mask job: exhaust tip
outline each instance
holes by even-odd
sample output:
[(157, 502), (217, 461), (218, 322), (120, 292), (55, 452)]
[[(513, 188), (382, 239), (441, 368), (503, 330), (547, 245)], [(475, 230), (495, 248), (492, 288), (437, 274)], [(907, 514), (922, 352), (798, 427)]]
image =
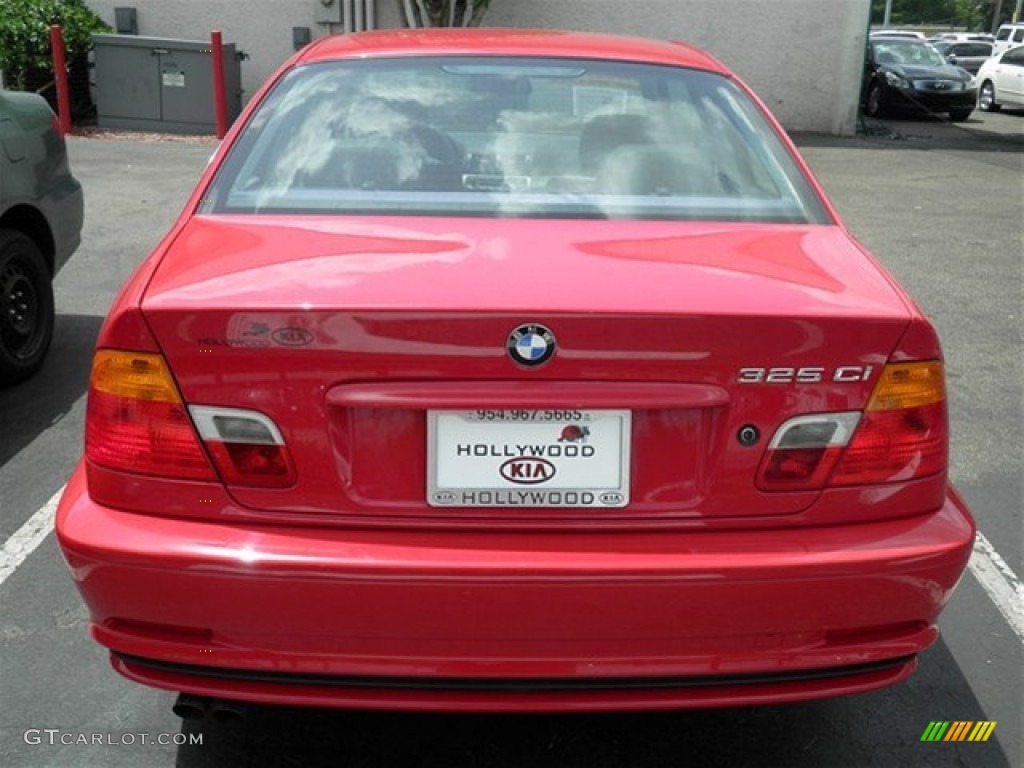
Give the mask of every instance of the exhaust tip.
[(242, 707), (234, 702), (218, 700), (211, 703), (209, 711), (214, 721), (220, 724), (229, 725), (239, 722), (244, 717), (244, 711)]
[(190, 694), (180, 693), (172, 707), (174, 714), (184, 720), (196, 720), (203, 719), (206, 715), (210, 708), (210, 700), (204, 697), (195, 696)]

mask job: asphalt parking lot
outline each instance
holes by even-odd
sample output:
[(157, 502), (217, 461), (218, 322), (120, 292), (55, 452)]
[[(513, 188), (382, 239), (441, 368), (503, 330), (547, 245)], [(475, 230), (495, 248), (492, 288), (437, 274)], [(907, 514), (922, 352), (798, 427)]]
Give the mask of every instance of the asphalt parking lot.
[[(16, 567), (0, 572), (0, 766), (177, 766), (181, 768), (256, 766), (430, 766), (494, 768), (708, 766), (1022, 766), (1022, 641), (973, 571), (967, 575), (941, 621), (942, 640), (922, 657), (919, 671), (902, 686), (866, 695), (786, 706), (652, 714), (537, 716), (413, 715), (244, 707), (234, 716), (183, 722), (171, 713), (174, 695), (133, 685), (117, 676), (86, 631), (86, 616), (51, 534)], [(855, 138), (797, 137), (805, 156), (849, 227), (905, 285), (935, 322), (945, 345), (951, 400), (953, 478), (975, 513), (981, 531), (1015, 575), (1024, 573), (1021, 530), (1024, 501), (1024, 378), (1021, 329), (1024, 238), (1024, 112), (976, 115), (966, 124), (905, 120), (869, 124), (867, 135)], [(115, 291), (175, 217), (214, 144), (73, 138), (69, 141), (73, 168), (87, 190), (87, 219), (83, 245), (56, 282), (58, 321), (52, 353), (39, 377), (0, 394), (0, 540), (6, 542), (58, 492), (80, 453), (86, 383), (94, 339)], [(998, 721), (986, 743), (921, 743), (921, 734), (935, 720)]]

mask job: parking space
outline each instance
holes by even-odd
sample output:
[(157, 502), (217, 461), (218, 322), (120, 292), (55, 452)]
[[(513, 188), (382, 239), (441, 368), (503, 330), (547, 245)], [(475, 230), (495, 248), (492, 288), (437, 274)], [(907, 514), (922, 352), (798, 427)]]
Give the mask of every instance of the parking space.
[[(967, 575), (941, 621), (943, 639), (922, 657), (919, 671), (902, 686), (862, 696), (783, 706), (649, 714), (542, 716), (413, 715), (244, 707), (199, 721), (181, 721), (171, 713), (173, 694), (135, 686), (116, 675), (86, 631), (86, 615), (51, 535), (6, 574), (0, 585), (0, 696), (0, 766), (180, 766), (422, 766), (476, 767), (613, 766), (1021, 766), (1021, 670), (1024, 664), (1021, 640), (973, 571)], [(1021, 327), (1024, 113), (976, 114), (957, 126), (940, 120), (871, 121), (868, 135), (853, 139), (799, 137), (803, 152), (847, 224), (912, 293), (936, 323), (945, 346), (951, 400), (953, 477), (977, 516), (980, 529), (1015, 575), (1024, 573), (1021, 545), (1024, 400)], [(71, 139), (72, 166), (86, 189), (87, 220), (83, 246), (56, 281), (58, 320), (54, 349), (39, 377), (0, 394), (0, 537), (5, 543), (57, 493), (80, 453), (84, 400), (92, 343), (116, 289), (169, 225), (214, 147), (211, 143)], [(921, 743), (921, 734), (935, 720), (998, 721), (986, 743)]]

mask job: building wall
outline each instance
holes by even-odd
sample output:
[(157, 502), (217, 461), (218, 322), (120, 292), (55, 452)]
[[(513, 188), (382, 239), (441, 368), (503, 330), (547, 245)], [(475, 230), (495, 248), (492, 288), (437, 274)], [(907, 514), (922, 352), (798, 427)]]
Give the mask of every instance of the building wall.
[[(871, 0), (556, 0), (494, 0), (485, 22), (491, 26), (567, 28), (681, 40), (704, 48), (733, 69), (757, 92), (788, 130), (851, 135), (855, 130), (865, 40)], [(88, 0), (89, 6), (113, 26), (115, 5), (137, 7), (139, 35), (207, 40), (211, 29), (221, 28), (225, 42), (232, 42), (251, 57), (241, 65), (246, 100), (292, 51), (292, 27), (310, 27), (314, 39), (344, 27), (315, 23), (318, 0)], [(376, 0), (378, 27), (401, 27), (399, 0)]]

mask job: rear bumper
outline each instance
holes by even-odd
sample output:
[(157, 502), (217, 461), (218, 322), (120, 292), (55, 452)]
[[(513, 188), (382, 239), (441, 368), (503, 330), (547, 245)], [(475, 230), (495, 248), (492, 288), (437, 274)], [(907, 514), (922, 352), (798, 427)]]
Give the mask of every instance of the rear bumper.
[(241, 700), (323, 706), (480, 710), (586, 710), (751, 704), (813, 698), (867, 690), (896, 682), (912, 672), (915, 654), (935, 641), (934, 623), (966, 565), (975, 533), (972, 519), (954, 491), (934, 514), (872, 524), (796, 530), (620, 534), (387, 532), (245, 527), (144, 516), (112, 510), (90, 501), (81, 469), (70, 481), (58, 512), (59, 541), (91, 613), (93, 635), (114, 652), (115, 667), (128, 677), (157, 687)]

